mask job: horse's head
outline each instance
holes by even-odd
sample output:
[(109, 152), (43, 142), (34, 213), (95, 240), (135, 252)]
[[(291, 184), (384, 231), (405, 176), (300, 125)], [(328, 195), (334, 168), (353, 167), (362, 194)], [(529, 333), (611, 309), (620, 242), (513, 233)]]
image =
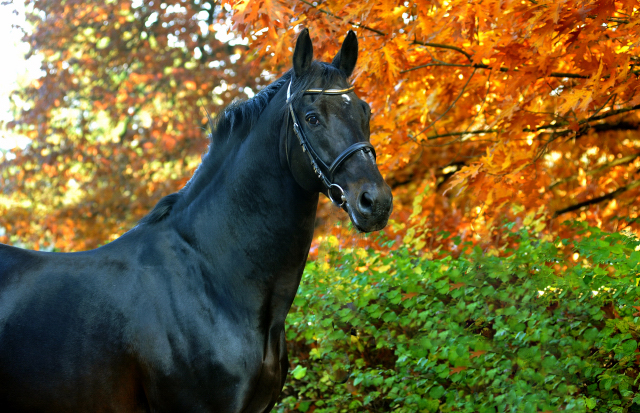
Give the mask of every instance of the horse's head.
[(349, 31), (339, 52), (330, 64), (313, 61), (313, 49), (308, 30), (304, 29), (299, 35), (293, 57), (293, 74), (288, 86), (287, 99), (288, 111), (292, 121), (294, 133), (290, 135), (286, 150), (287, 159), (296, 180), (302, 187), (310, 191), (322, 192), (348, 213), (358, 231), (369, 232), (382, 229), (386, 224), (392, 208), (392, 196), (390, 188), (383, 179), (377, 167), (375, 151), (369, 140), (370, 133), (369, 124), (371, 113), (369, 105), (357, 97), (346, 79), (352, 74), (356, 63), (358, 51), (358, 42), (354, 32)]

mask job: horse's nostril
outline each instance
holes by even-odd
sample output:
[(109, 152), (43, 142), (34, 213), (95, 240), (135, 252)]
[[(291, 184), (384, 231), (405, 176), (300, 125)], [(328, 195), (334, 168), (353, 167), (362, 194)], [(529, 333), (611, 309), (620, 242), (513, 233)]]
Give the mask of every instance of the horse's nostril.
[(361, 211), (361, 212), (365, 212), (370, 213), (372, 209), (374, 201), (373, 200), (371, 196), (368, 192), (364, 192), (360, 195), (359, 202), (359, 207)]

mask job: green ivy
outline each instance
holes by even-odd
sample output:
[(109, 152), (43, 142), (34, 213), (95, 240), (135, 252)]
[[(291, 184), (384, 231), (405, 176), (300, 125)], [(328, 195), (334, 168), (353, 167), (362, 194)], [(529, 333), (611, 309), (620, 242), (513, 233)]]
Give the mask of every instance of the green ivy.
[(510, 232), (507, 243), (516, 246), (497, 257), (465, 243), (457, 246), (462, 253), (457, 259), (450, 256), (430, 260), (403, 246), (385, 255), (372, 249), (340, 249), (328, 244), (328, 262), (308, 262), (297, 297), (287, 319), (287, 338), (292, 369), (276, 412), (533, 412), (640, 412), (640, 265), (640, 242), (628, 235), (603, 233), (599, 229), (583, 227), (581, 239), (545, 241), (524, 230)]

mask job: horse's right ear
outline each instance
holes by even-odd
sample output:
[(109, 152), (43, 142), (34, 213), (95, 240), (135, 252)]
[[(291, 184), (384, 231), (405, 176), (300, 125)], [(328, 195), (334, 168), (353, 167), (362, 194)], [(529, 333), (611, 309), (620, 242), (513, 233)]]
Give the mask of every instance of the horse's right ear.
[(355, 67), (358, 55), (358, 42), (356, 34), (351, 30), (349, 30), (340, 50), (333, 60), (332, 65), (341, 70), (347, 77), (351, 76)]
[(303, 76), (310, 68), (313, 58), (313, 48), (308, 29), (304, 28), (298, 37), (293, 57), (293, 66), (296, 77)]

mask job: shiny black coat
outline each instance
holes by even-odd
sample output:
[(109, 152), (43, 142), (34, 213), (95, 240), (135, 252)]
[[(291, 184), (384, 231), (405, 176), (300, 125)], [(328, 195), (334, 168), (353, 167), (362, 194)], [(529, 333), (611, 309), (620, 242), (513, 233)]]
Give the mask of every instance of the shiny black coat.
[[(285, 318), (296, 293), (312, 239), (319, 191), (323, 191), (299, 146), (292, 140), (285, 102), (286, 87), (291, 81), (296, 98), (294, 106), (302, 120), (312, 110), (325, 124), (306, 131), (322, 156), (331, 159), (334, 144), (340, 148), (368, 138), (368, 107), (353, 94), (348, 105), (340, 96), (318, 100), (300, 93), (307, 87), (343, 87), (356, 62), (352, 55), (355, 36), (351, 32), (332, 66), (311, 61), (312, 49), (307, 31), (302, 32), (294, 54), (294, 69), (245, 104), (226, 110), (214, 129), (210, 151), (190, 182), (179, 192), (163, 199), (139, 225), (113, 242), (95, 250), (75, 253), (45, 253), (0, 245), (0, 406), (4, 412), (191, 412), (248, 413), (269, 411), (274, 405), (285, 382), (288, 366), (284, 329)], [(348, 194), (349, 206), (344, 207), (359, 228), (367, 232), (385, 226), (391, 207), (391, 194), (372, 160), (363, 153), (352, 156), (335, 176)]]

